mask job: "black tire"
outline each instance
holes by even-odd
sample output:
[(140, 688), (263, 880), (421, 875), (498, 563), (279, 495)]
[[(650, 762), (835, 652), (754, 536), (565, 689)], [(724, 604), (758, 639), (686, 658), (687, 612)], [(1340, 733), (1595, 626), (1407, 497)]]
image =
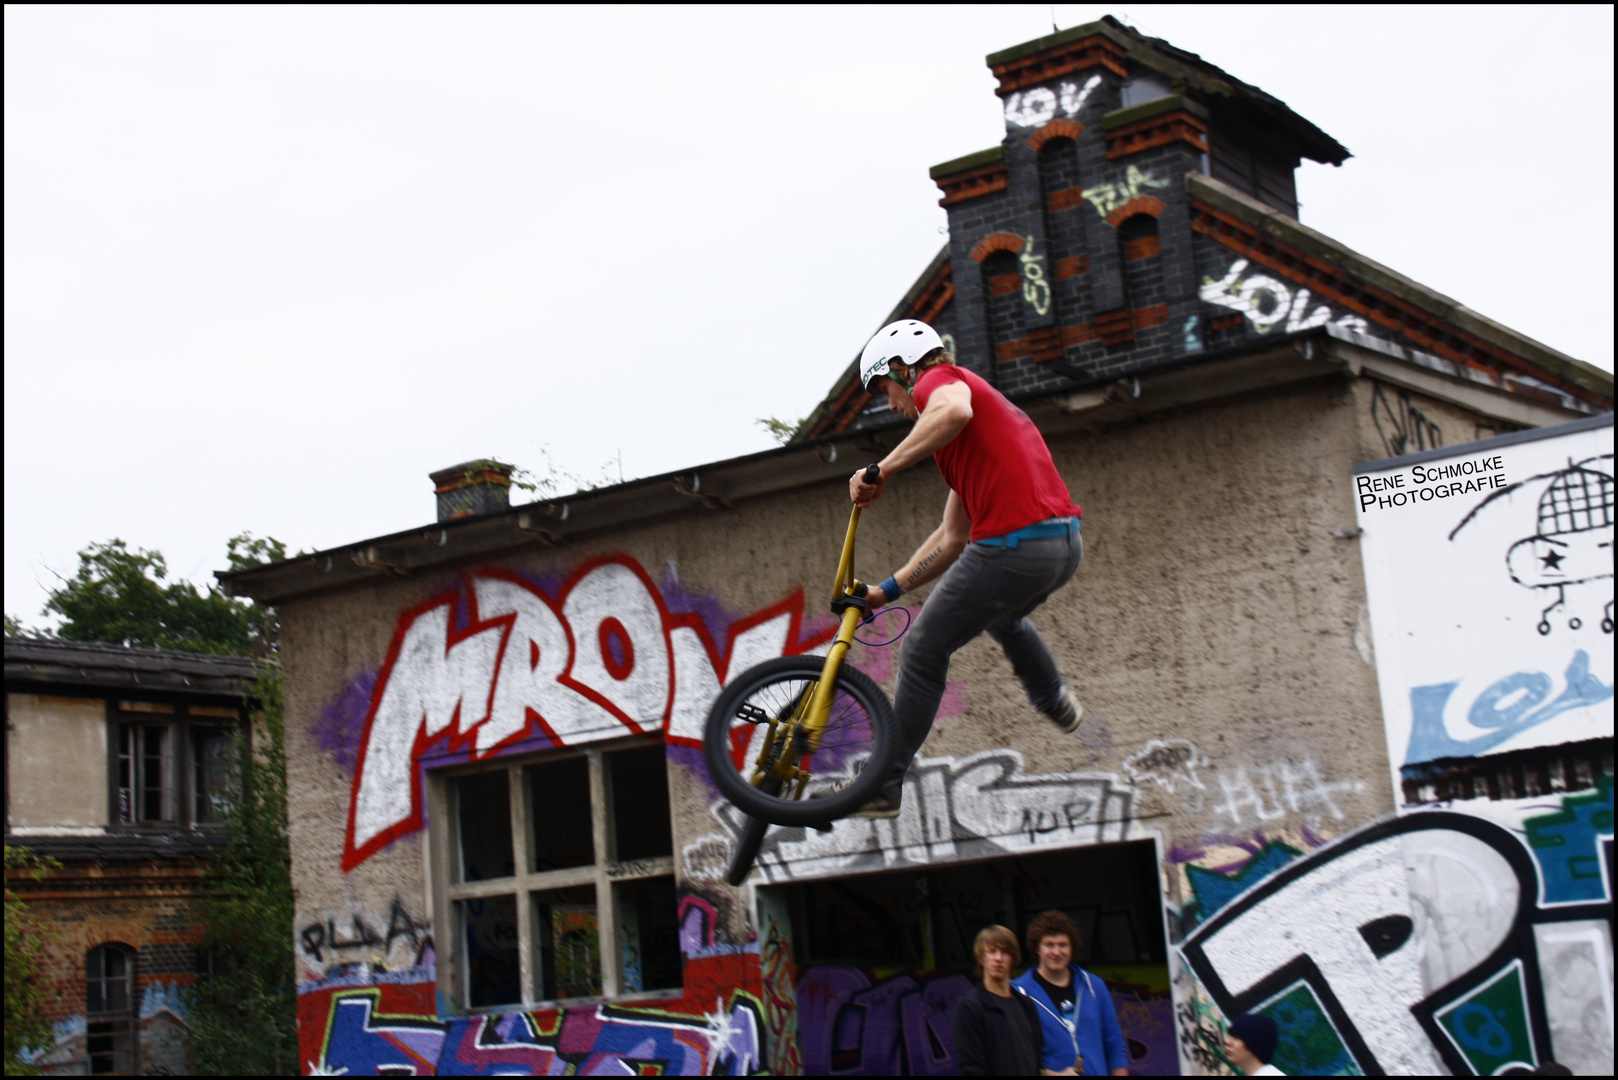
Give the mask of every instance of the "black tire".
[[(735, 844), (727, 873), (727, 882), (734, 887), (740, 886), (750, 874), (770, 823), (758, 818), (747, 817), (745, 825)], [(773, 795), (779, 792), (781, 782), (774, 778), (768, 778), (759, 786)]]
[(738, 716), (746, 705), (777, 717), (819, 680), (824, 661), (821, 657), (805, 655), (778, 658), (752, 667), (734, 678), (715, 701), (706, 722), (704, 744), (706, 762), (718, 790), (742, 812), (760, 821), (788, 826), (815, 826), (846, 816), (870, 801), (886, 777), (894, 751), (896, 734), (890, 705), (879, 687), (867, 676), (846, 664), (839, 671), (831, 719), (809, 766), (812, 774), (836, 773), (854, 758), (864, 756), (862, 768), (841, 790), (810, 800), (798, 801), (769, 792), (749, 782), (755, 762), (746, 757), (739, 765), (732, 755), (731, 729), (747, 723)]

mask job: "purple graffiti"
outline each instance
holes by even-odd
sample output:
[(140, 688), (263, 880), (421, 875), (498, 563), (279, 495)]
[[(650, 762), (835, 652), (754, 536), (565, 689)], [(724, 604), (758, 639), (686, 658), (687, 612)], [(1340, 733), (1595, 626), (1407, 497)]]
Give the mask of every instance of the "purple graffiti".
[(338, 696), (322, 712), (311, 728), (321, 750), (331, 756), (334, 761), (347, 775), (352, 776), (365, 726), (365, 720), (376, 681), (376, 672), (370, 671), (362, 673), (350, 682)]
[(935, 975), (924, 984), (911, 975), (900, 975), (874, 983), (862, 969), (838, 966), (813, 968), (805, 972), (798, 985), (799, 1023), (806, 1075), (882, 1074), (947, 1075), (956, 1073), (950, 1029), (954, 1005), (971, 990), (971, 983), (964, 974)]

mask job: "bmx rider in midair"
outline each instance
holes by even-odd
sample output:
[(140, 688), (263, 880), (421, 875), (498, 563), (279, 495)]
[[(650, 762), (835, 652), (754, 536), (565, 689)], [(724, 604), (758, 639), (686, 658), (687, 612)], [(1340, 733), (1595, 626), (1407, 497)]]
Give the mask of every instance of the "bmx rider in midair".
[(916, 422), (909, 435), (882, 460), (878, 482), (866, 483), (861, 469), (848, 482), (852, 502), (863, 507), (878, 501), (892, 477), (932, 456), (950, 489), (941, 523), (900, 570), (867, 593), (873, 610), (942, 575), (904, 639), (893, 706), (897, 735), (891, 778), (855, 816), (890, 819), (900, 813), (903, 776), (930, 730), (942, 698), (952, 654), (985, 630), (1000, 644), (1033, 704), (1065, 734), (1078, 730), (1084, 710), (1065, 685), (1046, 644), (1027, 616), (1073, 576), (1082, 560), (1081, 516), (1035, 423), (981, 377), (957, 366), (933, 328), (914, 319), (884, 326), (865, 348), (860, 361), (861, 382), (871, 393), (885, 396), (892, 410)]

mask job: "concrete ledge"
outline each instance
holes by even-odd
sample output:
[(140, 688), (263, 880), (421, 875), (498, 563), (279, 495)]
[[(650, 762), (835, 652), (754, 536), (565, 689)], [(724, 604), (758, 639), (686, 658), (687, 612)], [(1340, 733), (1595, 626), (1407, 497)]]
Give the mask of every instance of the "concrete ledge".
[(1210, 115), (1206, 108), (1192, 99), (1179, 95), (1171, 94), (1133, 106), (1108, 113), (1103, 116), (1101, 122), (1103, 129), (1109, 131), (1172, 111), (1183, 111), (1206, 122)]
[(991, 148), (972, 153), (934, 166), (929, 169), (929, 178), (935, 180), (973, 169), (999, 163), (1004, 160), (1004, 148), (1002, 144)]

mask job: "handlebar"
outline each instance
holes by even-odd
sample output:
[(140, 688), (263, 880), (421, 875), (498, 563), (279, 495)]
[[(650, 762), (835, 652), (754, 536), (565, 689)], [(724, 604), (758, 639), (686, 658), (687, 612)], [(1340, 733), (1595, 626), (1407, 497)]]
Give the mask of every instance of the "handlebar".
[[(853, 578), (854, 544), (861, 508), (856, 504), (852, 510), (849, 524), (832, 592), (832, 600), (834, 607), (842, 601), (845, 596), (856, 596), (863, 598), (866, 590)], [(879, 464), (873, 463), (865, 468), (863, 478), (865, 483), (874, 484), (878, 482), (881, 472)]]

